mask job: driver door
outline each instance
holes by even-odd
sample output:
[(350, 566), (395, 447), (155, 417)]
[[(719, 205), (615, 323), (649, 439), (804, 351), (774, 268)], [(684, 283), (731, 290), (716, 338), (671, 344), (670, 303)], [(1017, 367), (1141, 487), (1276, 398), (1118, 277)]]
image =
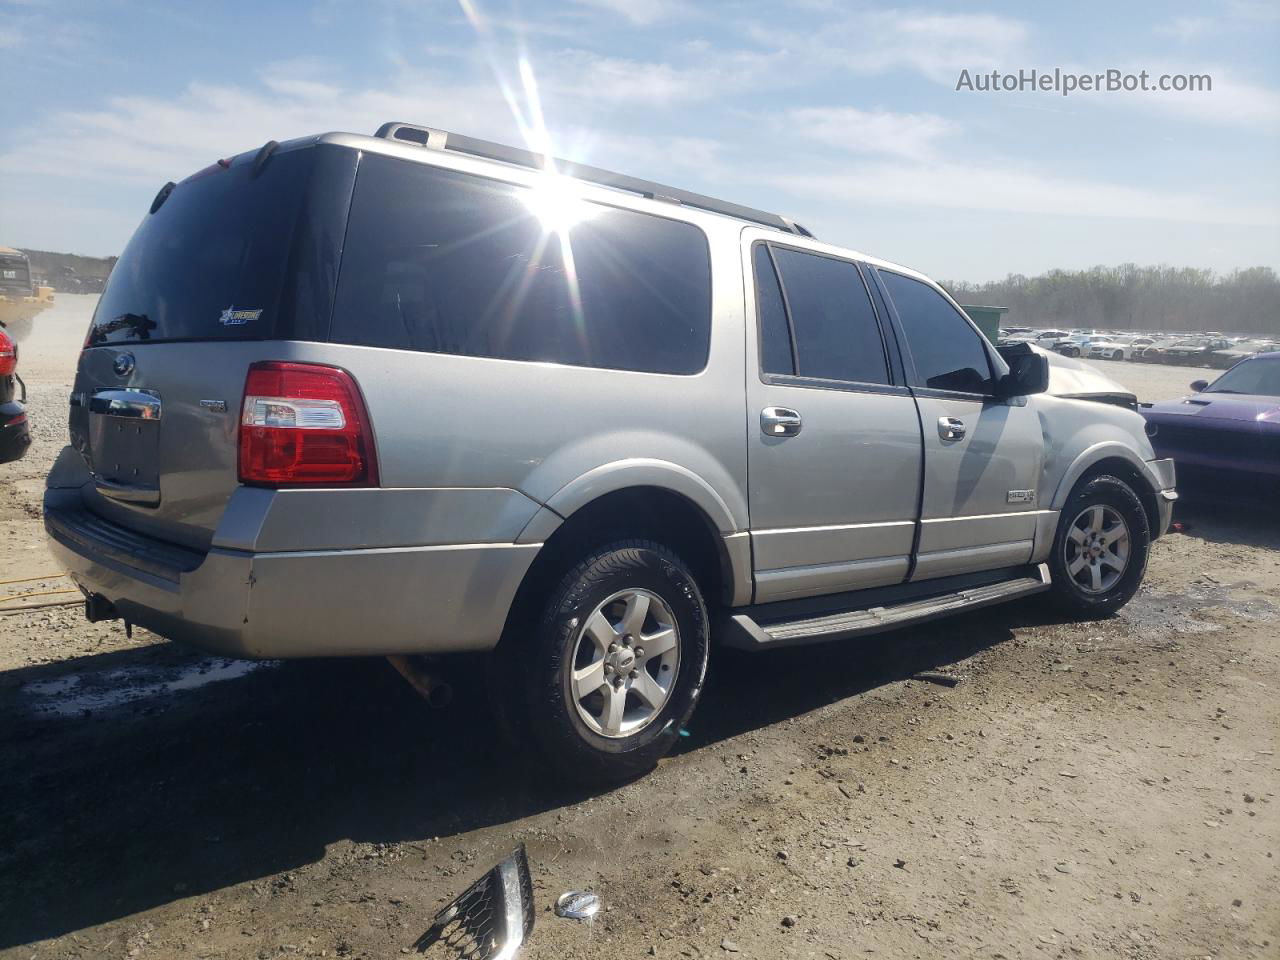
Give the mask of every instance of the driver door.
[(1038, 521), (1047, 511), (1041, 509), (1041, 497), (1053, 493), (1039, 489), (1044, 463), (1044, 438), (1035, 406), (1026, 397), (995, 399), (996, 366), (985, 338), (942, 292), (920, 279), (880, 268), (878, 278), (891, 304), (904, 350), (907, 374), (919, 410), (923, 433), (924, 463), (920, 537), (911, 579), (915, 581), (1021, 565), (1031, 560)]

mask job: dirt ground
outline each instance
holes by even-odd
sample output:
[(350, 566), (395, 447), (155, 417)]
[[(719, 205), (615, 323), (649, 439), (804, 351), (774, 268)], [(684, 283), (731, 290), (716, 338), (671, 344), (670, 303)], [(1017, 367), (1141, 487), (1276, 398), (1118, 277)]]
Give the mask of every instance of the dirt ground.
[[(859, 642), (749, 656), (716, 651), (705, 696), (677, 753), (644, 781), (596, 796), (561, 787), (511, 761), (496, 740), (473, 663), (457, 664), (455, 705), (433, 712), (381, 661), (244, 664), (208, 658), (138, 631), (130, 642), (117, 624), (87, 625), (75, 606), (0, 614), (0, 957), (387, 957), (409, 953), (436, 910), (519, 842), (528, 846), (538, 919), (523, 958), (726, 958), (982, 957), (1271, 958), (1280, 956), (1280, 763), (1275, 754), (1280, 725), (1280, 519), (1247, 506), (1178, 509), (1185, 531), (1157, 542), (1144, 590), (1120, 615), (1101, 623), (1064, 623), (1032, 601)], [(38, 442), (26, 460), (0, 467), (0, 580), (55, 574), (38, 518), (42, 476), (63, 441), (67, 387), (93, 300), (63, 295), (21, 346)], [(1104, 364), (1148, 400), (1179, 395), (1197, 371)], [(568, 888), (598, 891), (605, 908), (591, 924), (555, 918), (549, 904)], [(0, 586), (0, 596), (68, 586), (53, 578)], [(954, 688), (911, 679), (924, 669), (958, 676)]]

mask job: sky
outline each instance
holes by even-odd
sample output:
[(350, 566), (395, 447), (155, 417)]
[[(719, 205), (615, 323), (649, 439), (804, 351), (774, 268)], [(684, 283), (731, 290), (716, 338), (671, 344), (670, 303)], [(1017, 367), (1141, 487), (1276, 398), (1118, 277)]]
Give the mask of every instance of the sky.
[[(371, 133), (385, 120), (401, 120), (534, 148), (791, 216), (825, 240), (915, 267), (941, 280), (979, 282), (1006, 276), (1129, 262), (1232, 269), (1280, 262), (1280, 2), (923, 3), (900, 6), (854, 2), (743, 0), (686, 4), (670, 0), (334, 0), (191, 3), (132, 0), (0, 0), (0, 244), (94, 255), (118, 254), (162, 183), (266, 142), (331, 130)], [(1208, 74), (1213, 89), (1200, 92), (984, 91), (957, 88), (963, 75), (1032, 71)]]

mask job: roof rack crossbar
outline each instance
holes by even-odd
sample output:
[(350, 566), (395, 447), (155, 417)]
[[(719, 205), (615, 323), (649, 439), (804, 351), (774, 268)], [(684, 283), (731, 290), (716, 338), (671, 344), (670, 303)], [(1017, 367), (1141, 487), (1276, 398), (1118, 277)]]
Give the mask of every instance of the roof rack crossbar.
[(540, 170), (551, 166), (560, 174), (607, 187), (637, 194), (652, 199), (661, 199), (755, 223), (801, 236), (812, 237), (812, 233), (787, 217), (584, 164), (553, 158), (524, 149), (427, 127), (397, 122), (387, 122), (380, 127), (374, 136), (410, 143), (429, 148), (445, 150)]

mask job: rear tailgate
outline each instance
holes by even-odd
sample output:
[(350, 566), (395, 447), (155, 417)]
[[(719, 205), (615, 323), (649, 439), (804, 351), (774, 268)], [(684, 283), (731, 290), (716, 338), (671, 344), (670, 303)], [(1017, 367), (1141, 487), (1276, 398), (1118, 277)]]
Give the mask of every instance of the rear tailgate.
[(87, 507), (107, 519), (147, 535), (200, 550), (207, 547), (237, 480), (237, 422), (249, 364), (289, 354), (292, 341), (326, 338), (343, 231), (358, 154), (343, 148), (296, 143), (280, 148), (260, 163), (252, 153), (212, 166), (177, 185), (140, 226), (113, 271), (93, 318), (71, 397), (70, 433), (93, 476), (83, 493)]

